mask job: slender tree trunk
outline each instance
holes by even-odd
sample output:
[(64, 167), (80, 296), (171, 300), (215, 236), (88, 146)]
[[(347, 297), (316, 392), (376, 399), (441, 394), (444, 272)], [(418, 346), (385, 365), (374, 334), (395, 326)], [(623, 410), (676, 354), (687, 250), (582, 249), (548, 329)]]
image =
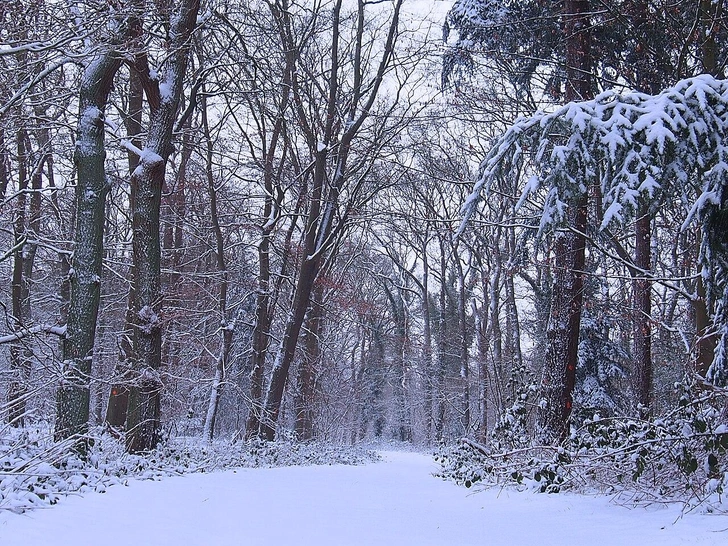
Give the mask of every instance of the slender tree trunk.
[[(642, 199), (637, 207), (635, 225), (635, 250), (634, 261), (636, 268), (633, 281), (633, 318), (634, 360), (635, 364), (634, 375), (634, 383), (638, 406), (642, 417), (649, 417), (652, 407), (652, 377), (653, 373), (652, 350), (652, 308), (651, 303), (652, 281), (648, 278), (652, 267), (651, 248), (652, 214), (649, 203)], [(647, 93), (659, 93), (659, 81), (649, 57), (649, 45), (648, 40), (649, 26), (648, 1), (638, 0), (634, 3), (632, 16), (639, 45), (637, 49), (636, 75), (638, 90)]]
[[(376, 74), (370, 85), (363, 84), (364, 1), (359, 0), (353, 49), (353, 81), (347, 116), (342, 121), (345, 127), (339, 138), (334, 142), (337, 113), (342, 96), (339, 49), (342, 0), (336, 0), (331, 16), (332, 26), (331, 60), (328, 69), (327, 101), (325, 119), (310, 120), (309, 115), (302, 107), (301, 101), (297, 100), (298, 121), (306, 127), (306, 139), (313, 158), (313, 178), (309, 212), (303, 236), (304, 256), (300, 265), (292, 305), (285, 328), (281, 346), (273, 366), (270, 383), (266, 395), (262, 422), (260, 428), (263, 438), (273, 440), (286, 384), (304, 319), (309, 306), (312, 288), (321, 268), (324, 256), (342, 234), (347, 222), (349, 209), (340, 214), (340, 194), (350, 175), (347, 164), (352, 143), (371, 111), (378, 96), (383, 77), (392, 60), (399, 22), (401, 0), (395, 1), (386, 39)], [(301, 83), (296, 76), (292, 83), (293, 95), (299, 96)], [(320, 135), (310, 127), (320, 125), (324, 128)], [(292, 42), (285, 32), (284, 43)], [(332, 162), (334, 169), (327, 173)]]
[[(118, 430), (124, 428), (126, 421), (129, 395), (130, 363), (133, 355), (134, 293), (133, 282), (129, 287), (123, 330), (119, 334), (119, 348), (118, 359), (109, 393), (105, 422), (110, 426)], [(126, 133), (133, 145), (138, 148), (142, 147), (141, 136), (143, 129), (142, 125), (143, 91), (141, 78), (134, 70), (130, 70), (129, 77), (128, 102), (128, 114), (125, 118), (125, 125)], [(129, 171), (129, 175), (134, 172), (139, 162), (138, 156), (129, 150), (127, 156)], [(141, 21), (136, 20), (136, 34), (141, 33)], [(130, 277), (134, 278), (133, 265)]]
[(652, 405), (652, 348), (651, 299), (651, 283), (646, 272), (651, 270), (651, 221), (647, 205), (638, 206), (638, 215), (635, 226), (635, 265), (640, 270), (633, 281), (634, 321), (635, 384), (638, 402), (642, 416), (646, 417), (650, 414)]
[[(263, 152), (265, 196), (263, 210), (263, 219), (264, 223), (261, 227), (261, 239), (258, 245), (258, 264), (259, 268), (255, 318), (252, 340), (250, 383), (250, 409), (246, 425), (246, 439), (260, 434), (263, 411), (264, 373), (266, 359), (270, 343), (270, 330), (273, 319), (272, 291), (270, 253), (271, 240), (277, 219), (280, 202), (273, 196), (281, 194), (274, 167), (279, 143), (284, 138), (285, 114), (288, 106), (294, 69), (298, 60), (295, 48), (289, 47), (286, 56), (286, 65), (283, 78), (283, 94), (281, 101), (279, 114), (275, 121), (269, 142)], [(288, 243), (293, 231), (293, 224), (287, 238)], [(285, 244), (286, 252), (290, 252), (290, 245)], [(281, 269), (281, 279), (283, 278), (285, 265)]]
[(469, 358), (469, 347), (467, 331), (466, 298), (466, 293), (465, 276), (460, 257), (456, 245), (453, 249), (454, 259), (458, 276), (458, 308), (460, 367), (460, 375), (463, 382), (463, 418), (462, 422), (464, 433), (467, 436), (469, 432), (471, 422), (470, 397)]
[(489, 279), (483, 281), (484, 288), (488, 287), (488, 315), (489, 333), (487, 337), (491, 346), (494, 381), (493, 390), (498, 412), (502, 415), (506, 408), (507, 392), (504, 396), (505, 383), (504, 376), (503, 337), (502, 333), (500, 312), (501, 306), (501, 297), (500, 293), (502, 270), (502, 264), (500, 248), (497, 242), (500, 237), (496, 237), (492, 250), (494, 257)]
[[(523, 358), (521, 346), (521, 331), (515, 289), (513, 270), (506, 270), (504, 278), (506, 316), (506, 344), (508, 348), (509, 357), (512, 366), (520, 369), (523, 364)], [(509, 230), (507, 238), (509, 261), (517, 251), (516, 246), (514, 230)]]
[(229, 356), (233, 338), (235, 323), (229, 316), (227, 297), (229, 286), (228, 273), (225, 256), (224, 238), (219, 217), (217, 195), (213, 170), (213, 144), (208, 123), (206, 97), (203, 92), (202, 103), (202, 113), (203, 125), (206, 147), (206, 174), (211, 212), (211, 218), (216, 246), (216, 261), (219, 278), (218, 310), (220, 314), (222, 339), (218, 357), (204, 427), (203, 436), (209, 440), (213, 439), (215, 423), (218, 412), (219, 402), (221, 397), (228, 368)]
[(423, 262), (422, 292), (421, 296), (422, 300), (423, 334), (423, 352), (422, 356), (423, 362), (424, 410), (426, 436), (428, 443), (432, 443), (434, 438), (433, 421), (433, 379), (432, 338), (430, 308), (429, 293), (429, 262), (427, 252), (427, 243), (429, 239), (428, 230), (425, 234), (422, 250)]
[(446, 316), (447, 297), (446, 290), (447, 260), (442, 240), (440, 238), (440, 270), (441, 284), (438, 299), (440, 309), (439, 310), (438, 328), (437, 335), (438, 362), (437, 377), (437, 412), (435, 422), (435, 439), (440, 442), (443, 438), (446, 407), (445, 380), (447, 361), (447, 338), (448, 332)]
[(0, 128), (0, 200), (4, 201), (9, 183), (10, 179), (10, 153), (6, 147), (5, 128)]
[[(26, 249), (28, 245), (28, 235), (26, 227), (28, 176), (28, 151), (26, 147), (26, 130), (22, 128), (17, 131), (18, 180), (18, 195), (16, 199), (15, 216), (13, 225), (14, 235), (14, 244), (11, 292), (13, 327), (16, 332), (28, 326), (30, 317), (26, 316), (29, 294), (29, 283), (25, 275)], [(28, 382), (30, 375), (30, 361), (27, 354), (26, 344), (30, 341), (19, 339), (10, 345), (10, 364), (11, 378), (8, 388), (8, 421), (11, 425), (19, 427), (24, 425), (28, 392)]]

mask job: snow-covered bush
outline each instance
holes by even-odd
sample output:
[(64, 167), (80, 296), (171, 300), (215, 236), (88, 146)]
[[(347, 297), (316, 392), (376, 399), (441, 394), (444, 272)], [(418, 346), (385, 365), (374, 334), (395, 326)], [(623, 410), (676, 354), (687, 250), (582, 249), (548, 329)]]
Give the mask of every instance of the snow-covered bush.
[(624, 418), (601, 418), (597, 415), (586, 421), (560, 446), (531, 446), (504, 451), (463, 439), (457, 446), (443, 447), (435, 457), (442, 467), (441, 476), (468, 487), (478, 483), (500, 485), (508, 484), (550, 493), (568, 489), (584, 492), (625, 493), (635, 501), (659, 501), (678, 500), (710, 510), (722, 510), (726, 508), (725, 494), (728, 489), (728, 416), (725, 410), (728, 392), (721, 390), (702, 391), (695, 385), (677, 384), (680, 397), (678, 407), (659, 418), (648, 420)]
[(526, 365), (513, 366), (507, 387), (512, 394), (511, 404), (498, 419), (490, 436), (491, 442), (499, 449), (513, 449), (523, 447), (530, 443), (529, 423), (532, 417), (530, 409), (533, 405), (533, 400), (537, 391), (534, 375)]
[(86, 457), (82, 458), (72, 450), (70, 442), (53, 443), (49, 425), (6, 430), (0, 438), (0, 509), (20, 512), (39, 507), (52, 505), (65, 495), (72, 493), (103, 492), (112, 485), (124, 484), (128, 479), (159, 479), (163, 477), (220, 470), (237, 467), (268, 467), (300, 465), (342, 464), (353, 465), (378, 460), (376, 453), (361, 448), (308, 443), (250, 441), (233, 443), (222, 441), (209, 444), (197, 438), (172, 438), (163, 443), (156, 449), (145, 455), (130, 455), (125, 452), (123, 439), (119, 439), (99, 429), (92, 436)]

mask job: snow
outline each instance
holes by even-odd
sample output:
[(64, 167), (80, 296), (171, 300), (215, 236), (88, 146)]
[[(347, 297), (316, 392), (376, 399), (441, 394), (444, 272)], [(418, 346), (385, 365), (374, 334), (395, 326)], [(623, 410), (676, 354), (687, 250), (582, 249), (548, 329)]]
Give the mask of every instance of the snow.
[[(598, 172), (603, 173), (600, 182), (604, 208), (601, 229), (605, 229), (611, 222), (626, 223), (634, 214), (640, 199), (655, 203), (662, 199), (684, 198), (692, 207), (683, 229), (696, 217), (700, 217), (709, 205), (716, 205), (728, 168), (728, 150), (724, 145), (728, 123), (728, 81), (703, 75), (683, 80), (654, 96), (634, 92), (621, 94), (612, 90), (606, 91), (590, 101), (570, 103), (552, 112), (538, 112), (530, 117), (518, 119), (493, 145), (480, 169), (480, 175), (462, 209), (465, 224), (483, 195), (488, 195), (495, 180), (519, 170), (535, 172), (526, 184), (518, 202), (519, 208), (538, 191), (547, 192), (543, 205), (539, 234), (563, 221), (568, 206), (586, 192), (585, 180), (596, 182)], [(702, 189), (696, 193), (697, 185), (692, 181), (699, 177), (703, 179)], [(572, 135), (565, 143), (563, 135)]]
[(679, 544), (714, 545), (727, 543), (727, 518), (690, 513), (681, 518), (680, 505), (628, 508), (610, 503), (608, 499), (563, 494), (547, 495), (493, 489), (475, 492), (431, 476), (437, 467), (429, 456), (413, 453), (385, 452), (385, 462), (356, 466), (315, 466), (233, 470), (152, 481), (129, 481), (128, 487), (112, 486), (105, 493), (65, 498), (56, 507), (19, 514), (0, 512), (0, 544), (11, 546), (103, 544), (107, 546), (134, 544), (175, 545), (341, 545), (492, 545), (544, 546), (570, 544), (608, 545), (631, 544), (669, 546)]

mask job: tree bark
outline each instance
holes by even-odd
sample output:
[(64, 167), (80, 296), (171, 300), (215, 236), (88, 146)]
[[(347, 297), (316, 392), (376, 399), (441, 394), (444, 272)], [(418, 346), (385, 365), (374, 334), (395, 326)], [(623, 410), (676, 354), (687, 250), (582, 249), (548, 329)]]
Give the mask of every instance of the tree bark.
[[(126, 445), (128, 452), (144, 452), (155, 448), (160, 438), (160, 400), (162, 385), (160, 376), (162, 331), (160, 220), (161, 193), (165, 178), (166, 162), (172, 150), (172, 133), (181, 98), (184, 77), (189, 59), (190, 38), (196, 24), (200, 0), (181, 0), (175, 13), (170, 15), (169, 42), (170, 55), (156, 85), (149, 81), (145, 87), (151, 110), (146, 142), (138, 165), (131, 177), (132, 197), (132, 237), (134, 281), (133, 383), (129, 393)], [(148, 78), (148, 70), (138, 75)], [(145, 69), (144, 63), (136, 69)]]
[[(566, 232), (557, 233), (555, 245), (555, 267), (553, 291), (547, 337), (548, 341), (541, 387), (541, 398), (537, 415), (537, 440), (544, 444), (553, 444), (565, 439), (569, 431), (569, 422), (573, 401), (572, 397), (575, 384), (583, 294), (583, 278), (585, 261), (587, 212), (588, 199), (586, 194), (577, 195), (579, 189), (574, 189), (575, 194), (568, 222), (573, 229)], [(592, 98), (589, 2), (585, 0), (564, 0), (564, 33), (566, 41), (566, 101), (587, 100)], [(584, 180), (583, 184), (588, 185), (589, 181)]]
[(105, 216), (105, 203), (109, 188), (105, 173), (104, 112), (115, 75), (122, 59), (112, 51), (107, 51), (92, 61), (85, 70), (81, 81), (79, 122), (77, 132), (77, 143), (74, 157), (77, 170), (77, 181), (75, 197), (76, 209), (76, 225), (74, 237), (74, 250), (70, 280), (70, 296), (67, 329), (63, 347), (63, 376), (57, 394), (57, 410), (55, 426), (55, 439), (60, 440), (83, 434), (87, 431), (90, 399), (89, 386), (100, 294), (100, 284), (103, 253), (103, 232)]

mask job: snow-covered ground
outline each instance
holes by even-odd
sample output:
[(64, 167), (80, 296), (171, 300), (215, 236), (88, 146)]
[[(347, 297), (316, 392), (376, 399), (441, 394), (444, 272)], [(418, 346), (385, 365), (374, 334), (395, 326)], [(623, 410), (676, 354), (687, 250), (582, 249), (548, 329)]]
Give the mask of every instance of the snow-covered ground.
[(157, 481), (130, 481), (128, 487), (113, 486), (105, 493), (65, 498), (55, 507), (19, 514), (0, 512), (0, 545), (5, 546), (123, 545), (156, 546), (370, 545), (525, 546), (573, 545), (668, 546), (681, 544), (728, 545), (728, 517), (691, 514), (680, 517), (680, 506), (629, 509), (611, 503), (606, 499), (563, 494), (551, 495), (490, 490), (475, 493), (431, 476), (437, 467), (428, 456), (411, 453), (386, 452), (384, 462), (358, 466), (319, 466), (232, 470), (209, 474), (197, 474)]

